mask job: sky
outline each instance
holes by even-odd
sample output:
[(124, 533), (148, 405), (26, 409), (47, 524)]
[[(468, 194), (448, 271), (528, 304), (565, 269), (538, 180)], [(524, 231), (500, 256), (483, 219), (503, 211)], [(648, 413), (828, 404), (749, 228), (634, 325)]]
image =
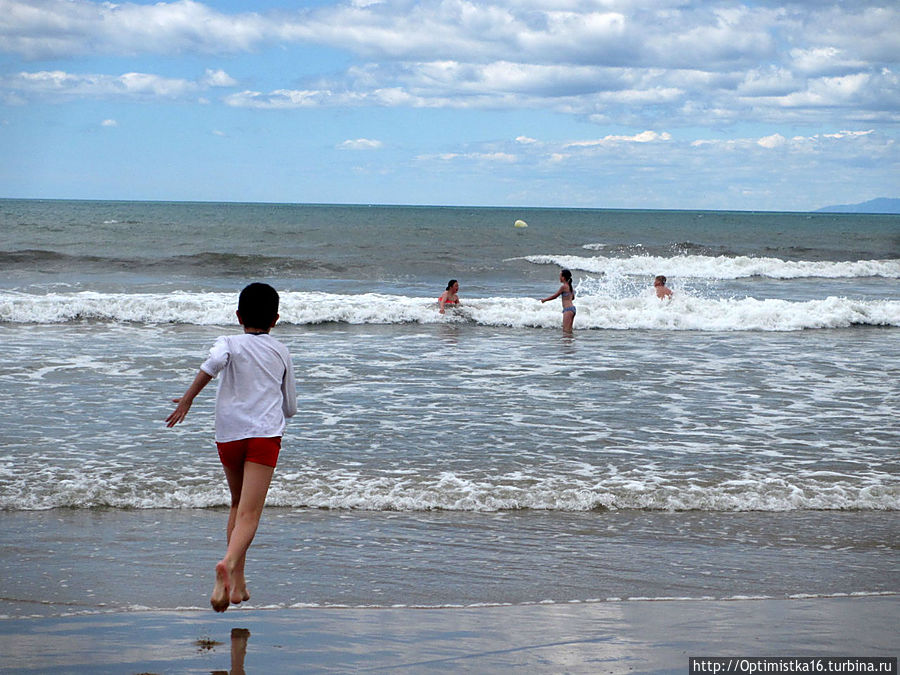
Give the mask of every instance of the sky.
[(900, 3), (895, 1), (799, 2), (664, 0), (379, 0), (104, 2), (85, 0), (0, 0), (0, 197), (201, 201), (800, 211), (899, 195), (898, 126), (900, 119)]

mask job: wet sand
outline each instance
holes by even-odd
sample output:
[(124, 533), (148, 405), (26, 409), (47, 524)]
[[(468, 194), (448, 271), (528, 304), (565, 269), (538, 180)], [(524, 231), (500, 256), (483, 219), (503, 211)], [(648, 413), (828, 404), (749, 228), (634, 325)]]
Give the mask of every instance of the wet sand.
[[(311, 607), (426, 607), (513, 604), (650, 598), (729, 599), (736, 597), (793, 598), (900, 592), (900, 563), (895, 542), (900, 541), (900, 523), (895, 512), (840, 512), (732, 513), (621, 511), (576, 513), (527, 511), (495, 513), (334, 511), (267, 507), (247, 563), (253, 609)], [(227, 509), (56, 509), (44, 511), (0, 511), (0, 619), (54, 616), (87, 612), (207, 610), (213, 585), (215, 563), (222, 557)]]
[(234, 608), (219, 616), (210, 611), (154, 612), (126, 612), (54, 618), (0, 620), (0, 672), (31, 673), (320, 673), (373, 672), (412, 673), (464, 672), (485, 673), (686, 673), (690, 656), (897, 656), (900, 649), (896, 623), (900, 607), (899, 596), (769, 600), (695, 601), (670, 600), (440, 609), (332, 609), (250, 610)]

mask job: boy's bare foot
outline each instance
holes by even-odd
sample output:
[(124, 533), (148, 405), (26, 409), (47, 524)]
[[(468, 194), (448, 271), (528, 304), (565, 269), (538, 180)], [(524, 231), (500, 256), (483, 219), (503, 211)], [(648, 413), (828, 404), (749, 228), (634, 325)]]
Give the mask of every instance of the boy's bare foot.
[(215, 565), (216, 576), (216, 580), (213, 592), (210, 598), (210, 603), (213, 609), (217, 612), (222, 612), (226, 611), (230, 603), (230, 598), (232, 587), (231, 579), (227, 568), (223, 560)]
[(245, 580), (242, 575), (236, 573), (233, 576), (233, 584), (230, 595), (230, 602), (233, 604), (238, 604), (250, 600), (250, 594), (247, 588)]

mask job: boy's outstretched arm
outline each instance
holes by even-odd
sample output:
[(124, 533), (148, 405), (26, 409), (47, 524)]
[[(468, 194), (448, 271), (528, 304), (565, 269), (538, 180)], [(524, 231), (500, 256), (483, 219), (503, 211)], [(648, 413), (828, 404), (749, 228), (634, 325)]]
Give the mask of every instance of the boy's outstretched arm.
[(171, 427), (180, 422), (186, 417), (194, 398), (213, 378), (213, 377), (201, 369), (184, 395), (180, 398), (172, 399), (178, 404), (175, 409), (166, 419), (166, 426)]

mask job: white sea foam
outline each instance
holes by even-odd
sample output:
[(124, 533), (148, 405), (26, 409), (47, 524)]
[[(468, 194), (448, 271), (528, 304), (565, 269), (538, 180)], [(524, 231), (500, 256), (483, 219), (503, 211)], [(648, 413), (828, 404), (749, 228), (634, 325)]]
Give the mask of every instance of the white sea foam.
[[(855, 325), (880, 326), (900, 326), (900, 300), (862, 300), (834, 297), (803, 302), (773, 299), (711, 299), (680, 293), (671, 301), (662, 302), (646, 291), (638, 296), (621, 298), (579, 294), (576, 326), (580, 329), (731, 331), (786, 331), (820, 328), (843, 328)], [(286, 292), (282, 295), (281, 322), (302, 325), (332, 322), (352, 324), (459, 323), (520, 328), (559, 328), (561, 307), (555, 302), (542, 304), (534, 298), (502, 297), (468, 299), (458, 308), (441, 316), (433, 299), (381, 294), (342, 294)], [(234, 296), (226, 293), (119, 294), (94, 292), (37, 294), (0, 292), (0, 322), (49, 324), (79, 321), (135, 322), (149, 324), (173, 323), (231, 326), (234, 322)]]
[(900, 259), (845, 261), (791, 261), (768, 257), (683, 255), (670, 257), (648, 256), (635, 256), (624, 258), (600, 256), (585, 257), (566, 255), (534, 255), (523, 258), (529, 262), (542, 265), (551, 265), (598, 274), (607, 274), (653, 276), (659, 274), (670, 276), (712, 279), (737, 279), (757, 276), (779, 279), (820, 278), (858, 278), (873, 277), (900, 278)]
[[(327, 472), (285, 470), (276, 474), (266, 501), (269, 506), (341, 510), (422, 512), (427, 511), (490, 512), (522, 510), (574, 512), (633, 509), (657, 511), (758, 512), (782, 512), (804, 510), (900, 511), (900, 487), (883, 477), (871, 476), (828, 482), (802, 477), (787, 479), (764, 475), (756, 480), (700, 486), (676, 476), (649, 473), (642, 479), (583, 480), (559, 474), (535, 475), (526, 480), (512, 481), (479, 473), (473, 476), (447, 472), (431, 475), (388, 477), (344, 469)], [(103, 477), (94, 472), (59, 468), (28, 478), (28, 489), (11, 489), (0, 495), (0, 510), (42, 510), (56, 508), (91, 508), (104, 507), (146, 509), (210, 508), (229, 505), (227, 493), (221, 484), (132, 473), (127, 483), (116, 477)]]
[[(775, 600), (798, 601), (856, 598), (889, 598), (900, 595), (900, 591), (884, 591), (832, 592), (831, 593), (734, 595), (632, 596), (562, 600), (552, 600), (508, 602), (432, 603), (353, 604), (333, 602), (286, 602), (255, 605), (251, 601), (228, 609), (231, 614), (238, 615), (243, 612), (269, 612), (291, 610), (350, 610), (358, 611), (411, 610), (489, 610), (498, 608), (561, 607), (576, 605), (614, 605), (644, 603), (751, 603)], [(107, 607), (99, 605), (60, 612), (59, 617), (103, 616), (123, 613), (140, 614), (156, 612), (195, 612), (208, 610), (208, 606), (194, 605), (181, 605), (174, 607), (159, 604), (152, 606), (131, 603), (127, 605)], [(44, 619), (45, 614), (8, 614), (0, 615), (0, 620)], [(61, 603), (47, 603), (57, 608)]]

